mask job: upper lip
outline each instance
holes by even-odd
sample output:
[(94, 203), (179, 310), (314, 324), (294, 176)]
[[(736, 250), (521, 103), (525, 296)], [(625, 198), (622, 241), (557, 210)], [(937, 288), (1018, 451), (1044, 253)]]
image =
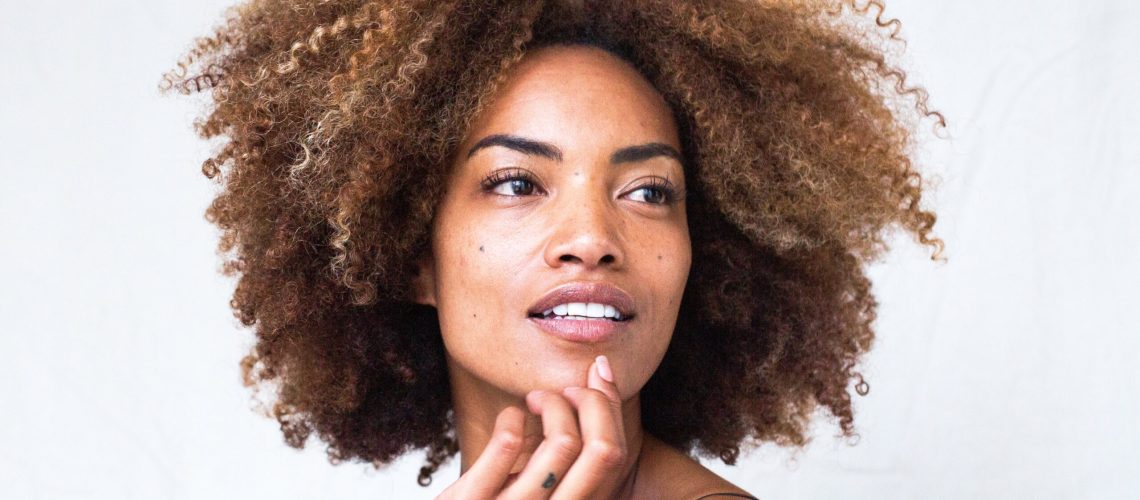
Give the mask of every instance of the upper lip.
[(533, 315), (540, 315), (545, 311), (561, 304), (578, 302), (585, 303), (595, 303), (613, 306), (620, 313), (623, 318), (632, 318), (635, 312), (633, 299), (629, 294), (614, 285), (603, 282), (576, 282), (559, 286), (542, 297), (529, 309), (528, 314)]

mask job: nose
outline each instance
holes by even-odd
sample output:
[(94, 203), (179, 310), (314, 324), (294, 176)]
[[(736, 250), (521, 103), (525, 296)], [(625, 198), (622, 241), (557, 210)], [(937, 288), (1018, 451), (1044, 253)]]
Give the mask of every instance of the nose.
[(625, 257), (621, 242), (619, 214), (612, 209), (612, 205), (606, 196), (596, 193), (589, 193), (585, 185), (564, 189), (560, 194), (564, 199), (551, 205), (553, 216), (548, 219), (552, 231), (546, 246), (544, 257), (547, 264), (553, 268), (576, 264), (588, 270), (600, 268), (615, 269), (624, 265)]

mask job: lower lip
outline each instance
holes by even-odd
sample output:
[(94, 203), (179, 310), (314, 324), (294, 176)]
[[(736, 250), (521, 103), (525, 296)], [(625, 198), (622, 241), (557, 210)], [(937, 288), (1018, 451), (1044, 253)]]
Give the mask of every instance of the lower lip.
[(603, 342), (626, 329), (629, 321), (615, 321), (603, 319), (572, 320), (566, 319), (550, 319), (533, 317), (528, 319), (541, 329), (550, 334), (568, 341), (583, 343), (596, 343)]

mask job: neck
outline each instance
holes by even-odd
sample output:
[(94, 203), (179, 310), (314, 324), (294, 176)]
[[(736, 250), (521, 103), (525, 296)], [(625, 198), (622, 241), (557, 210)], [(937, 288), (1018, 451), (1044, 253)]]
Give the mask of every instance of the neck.
[[(461, 474), (466, 472), (475, 462), (491, 439), (496, 418), (501, 410), (509, 406), (515, 406), (526, 411), (525, 395), (510, 394), (474, 377), (464, 370), (455, 368), (449, 361), (452, 398), (461, 463)], [(627, 453), (627, 459), (620, 473), (621, 486), (613, 498), (630, 498), (643, 443), (643, 433), (641, 424), (639, 395), (635, 395), (622, 403), (622, 417)], [(542, 424), (539, 416), (527, 412), (524, 430), (523, 449), (511, 470), (512, 474), (520, 472), (543, 440)]]

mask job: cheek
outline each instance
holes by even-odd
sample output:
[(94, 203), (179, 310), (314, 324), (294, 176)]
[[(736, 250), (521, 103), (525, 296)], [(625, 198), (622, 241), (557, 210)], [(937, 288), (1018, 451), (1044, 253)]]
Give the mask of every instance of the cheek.
[(692, 252), (690, 241), (686, 234), (678, 237), (668, 249), (658, 248), (656, 258), (658, 268), (663, 277), (667, 277), (675, 281), (686, 281), (691, 265)]
[(652, 298), (650, 305), (646, 310), (650, 319), (644, 326), (646, 333), (628, 355), (637, 382), (644, 383), (656, 369), (671, 341), (690, 269), (692, 256), (691, 243), (686, 226), (668, 225), (642, 234), (641, 243), (631, 257), (632, 270), (644, 288), (645, 295)]
[(458, 330), (469, 330), (468, 325), (482, 321), (486, 321), (493, 316), (490, 301), (494, 300), (494, 296), (487, 293), (497, 287), (496, 276), (500, 275), (499, 270), (494, 267), (496, 260), (482, 258), (481, 245), (475, 239), (463, 238), (453, 241), (439, 251), (437, 264), (438, 268), (437, 290), (440, 296), (439, 310), (442, 322), (446, 321), (453, 328), (445, 328), (444, 332)]
[(685, 287), (691, 266), (692, 253), (691, 242), (686, 226), (673, 226), (670, 231), (661, 231), (657, 233), (656, 237), (644, 252), (644, 260), (651, 269), (644, 275), (652, 278), (655, 295), (668, 299), (668, 305), (673, 308), (679, 307), (679, 303)]
[(483, 352), (502, 344), (502, 338), (490, 338), (510, 330), (503, 328), (512, 321), (514, 310), (519, 308), (509, 291), (519, 290), (520, 270), (524, 265), (523, 245), (516, 244), (484, 225), (477, 231), (468, 226), (442, 227), (440, 233), (450, 236), (439, 241), (436, 250), (438, 308), (445, 345), (455, 354), (471, 351)]

